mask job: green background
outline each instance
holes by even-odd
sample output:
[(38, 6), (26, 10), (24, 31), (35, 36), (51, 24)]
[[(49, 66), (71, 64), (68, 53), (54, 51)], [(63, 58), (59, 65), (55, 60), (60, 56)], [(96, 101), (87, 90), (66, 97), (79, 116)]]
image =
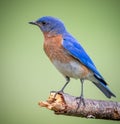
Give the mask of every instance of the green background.
[[(120, 70), (120, 6), (120, 0), (54, 0), (1, 0), (0, 3), (0, 124), (67, 124), (97, 124), (102, 124), (100, 123), (109, 124), (113, 124), (113, 121), (97, 120), (81, 118), (55, 115), (50, 111), (46, 109), (38, 107), (38, 102), (42, 100), (46, 100), (49, 95), (49, 92), (53, 90), (58, 90), (64, 85), (65, 81), (61, 74), (57, 71), (46, 56), (43, 50), (43, 36), (40, 30), (36, 27), (28, 24), (29, 21), (35, 20), (43, 16), (48, 15), (57, 17), (61, 19), (65, 24), (69, 32), (75, 36), (80, 42), (84, 47), (91, 57), (101, 73), (104, 77), (108, 83), (111, 90), (116, 94), (117, 98), (113, 98), (110, 100), (116, 101), (120, 101), (120, 79), (119, 81), (120, 74), (119, 70)], [(86, 98), (108, 100), (93, 84), (88, 81), (85, 81), (84, 90), (84, 94)], [(64, 92), (77, 96), (79, 96), (80, 92), (80, 85), (79, 80), (73, 80), (72, 78), (71, 82)]]

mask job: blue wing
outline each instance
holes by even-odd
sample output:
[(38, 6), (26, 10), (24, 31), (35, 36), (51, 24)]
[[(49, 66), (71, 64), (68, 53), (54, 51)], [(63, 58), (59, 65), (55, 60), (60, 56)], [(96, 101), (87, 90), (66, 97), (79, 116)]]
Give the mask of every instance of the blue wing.
[(98, 71), (94, 64), (90, 58), (82, 47), (76, 39), (74, 38), (69, 34), (64, 34), (63, 39), (63, 40), (62, 44), (64, 48), (68, 51), (68, 53), (78, 60), (88, 68), (94, 73), (94, 77), (97, 79), (96, 82), (92, 82), (108, 97), (108, 98), (112, 98), (110, 97), (112, 96), (116, 97), (110, 90), (107, 86), (107, 84), (104, 80), (100, 73)]
[(66, 36), (62, 38), (64, 39), (62, 44), (63, 46), (69, 53), (70, 54), (77, 59), (83, 64), (87, 67), (98, 77), (103, 79), (103, 78), (100, 74), (96, 68), (94, 64), (83, 48), (75, 38), (73, 38), (70, 34), (68, 35), (64, 35)]
[(98, 80), (97, 82), (93, 82), (108, 98), (112, 98), (110, 97), (112, 96), (116, 97), (110, 90), (107, 86), (107, 84), (104, 80), (102, 76), (100, 74), (92, 61), (85, 51), (76, 39), (74, 38), (69, 34), (64, 34), (63, 39), (63, 40), (62, 44), (64, 48), (68, 51), (68, 53), (78, 60), (87, 67), (94, 73), (94, 77)]

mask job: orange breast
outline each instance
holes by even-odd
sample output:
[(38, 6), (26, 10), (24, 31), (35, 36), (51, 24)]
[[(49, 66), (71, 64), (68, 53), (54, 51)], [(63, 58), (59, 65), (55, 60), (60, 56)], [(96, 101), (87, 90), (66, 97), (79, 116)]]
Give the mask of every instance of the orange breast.
[[(81, 68), (79, 77), (78, 78), (86, 77), (86, 74), (87, 76), (90, 72), (90, 70), (79, 61), (72, 56), (63, 48), (62, 44), (63, 38), (62, 40), (62, 35), (52, 36), (54, 37), (48, 37), (47, 33), (45, 34), (44, 35), (44, 50), (47, 55), (53, 64), (55, 62), (53, 61), (58, 61), (62, 64), (66, 64), (71, 62), (75, 62), (78, 63), (79, 67), (78, 65), (78, 68)], [(67, 72), (67, 69), (64, 70), (64, 68), (63, 68), (63, 72)], [(57, 67), (58, 69), (59, 71), (59, 67)], [(60, 66), (63, 67), (64, 67), (65, 66)], [(72, 68), (71, 66), (70, 68)], [(70, 71), (70, 69), (68, 70)], [(70, 72), (68, 73), (70, 74)]]
[(47, 55), (51, 61), (58, 60), (64, 63), (66, 63), (74, 59), (71, 55), (70, 56), (64, 48), (63, 49), (62, 43), (63, 39), (62, 41), (62, 37), (63, 36), (59, 35), (52, 37), (47, 37), (47, 34), (44, 34), (44, 39), (45, 37), (44, 42), (44, 50)]

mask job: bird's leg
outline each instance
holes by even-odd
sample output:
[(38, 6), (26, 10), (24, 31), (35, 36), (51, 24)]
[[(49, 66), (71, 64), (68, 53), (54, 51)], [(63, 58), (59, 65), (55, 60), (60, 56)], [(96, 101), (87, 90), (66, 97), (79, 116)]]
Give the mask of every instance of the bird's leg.
[(64, 92), (64, 90), (67, 85), (70, 81), (70, 79), (67, 75), (66, 78), (66, 83), (65, 84), (60, 91), (60, 92)]
[(54, 99), (58, 93), (63, 92), (64, 92), (64, 90), (67, 85), (70, 81), (70, 79), (67, 75), (66, 78), (66, 82), (64, 86), (63, 86), (61, 90), (57, 91), (54, 96)]
[(81, 83), (81, 93), (80, 97), (76, 97), (76, 99), (79, 99), (79, 102), (77, 103), (78, 105), (77, 110), (80, 106), (82, 102), (85, 107), (85, 105), (83, 93), (83, 83), (84, 83), (82, 79), (80, 79)]

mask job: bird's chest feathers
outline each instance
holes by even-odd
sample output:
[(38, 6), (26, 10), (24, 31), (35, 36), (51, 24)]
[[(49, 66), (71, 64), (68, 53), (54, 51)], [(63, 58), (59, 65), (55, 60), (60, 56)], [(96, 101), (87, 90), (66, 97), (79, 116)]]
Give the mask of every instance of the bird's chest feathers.
[(62, 41), (62, 36), (60, 35), (55, 36), (51, 37), (46, 37), (48, 36), (44, 35), (44, 50), (47, 55), (52, 62), (57, 59), (57, 60), (61, 60), (59, 61), (63, 60), (64, 62), (64, 56), (63, 55), (67, 54), (66, 50), (63, 48), (62, 43), (63, 39)]
[(72, 56), (63, 48), (62, 43), (62, 37), (60, 34), (59, 36), (51, 37), (47, 38), (49, 37), (45, 37), (44, 46), (44, 50), (47, 55), (51, 61), (55, 66), (63, 75), (76, 78), (81, 77), (82, 77), (86, 76), (89, 72), (89, 70), (76, 59)]

